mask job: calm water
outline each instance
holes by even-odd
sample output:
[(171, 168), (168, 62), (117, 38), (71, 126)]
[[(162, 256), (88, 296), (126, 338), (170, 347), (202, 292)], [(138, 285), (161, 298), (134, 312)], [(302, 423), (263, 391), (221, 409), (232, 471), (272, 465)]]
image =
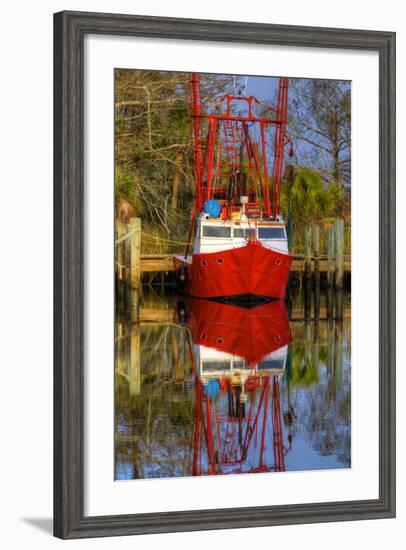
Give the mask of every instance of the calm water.
[(287, 307), (282, 301), (250, 308), (244, 308), (198, 300), (181, 300), (173, 294), (144, 294), (139, 323), (131, 325), (118, 321), (116, 328), (115, 403), (115, 478), (122, 480), (145, 478), (274, 471), (314, 470), (351, 467), (351, 425), (350, 296), (344, 294), (343, 321), (327, 320), (326, 295), (321, 295), (319, 320), (314, 320), (314, 310), (305, 314), (304, 300), (298, 290)]

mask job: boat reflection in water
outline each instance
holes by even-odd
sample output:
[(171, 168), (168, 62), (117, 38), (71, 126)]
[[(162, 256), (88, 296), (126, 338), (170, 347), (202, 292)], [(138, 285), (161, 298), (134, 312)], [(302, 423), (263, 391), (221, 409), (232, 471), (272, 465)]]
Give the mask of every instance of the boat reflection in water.
[(288, 442), (283, 442), (279, 385), (286, 366), (289, 344), (292, 339), (285, 301), (279, 300), (249, 308), (203, 300), (190, 299), (179, 305), (179, 315), (188, 329), (188, 342), (194, 376), (194, 387), (195, 395), (191, 461), (193, 475), (221, 474), (278, 471), (285, 471), (285, 456), (291, 443), (291, 436), (287, 435)]

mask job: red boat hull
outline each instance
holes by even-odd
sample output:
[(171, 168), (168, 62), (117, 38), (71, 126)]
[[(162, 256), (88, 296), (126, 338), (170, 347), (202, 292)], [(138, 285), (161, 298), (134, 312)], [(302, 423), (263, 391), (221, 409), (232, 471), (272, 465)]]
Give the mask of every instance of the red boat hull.
[(242, 308), (234, 305), (204, 300), (194, 300), (189, 297), (186, 301), (186, 324), (191, 333), (194, 344), (202, 345), (243, 358), (251, 365), (259, 363), (263, 357), (292, 342), (292, 334), (290, 329), (286, 305), (284, 300), (275, 300), (250, 309)]
[(287, 284), (292, 260), (291, 256), (265, 247), (258, 241), (250, 241), (245, 246), (223, 251), (211, 253), (194, 254), (190, 263), (179, 258), (175, 260), (177, 270), (183, 266), (186, 271), (186, 276), (184, 290), (189, 295), (202, 298), (222, 298), (249, 295), (267, 298), (285, 298)]

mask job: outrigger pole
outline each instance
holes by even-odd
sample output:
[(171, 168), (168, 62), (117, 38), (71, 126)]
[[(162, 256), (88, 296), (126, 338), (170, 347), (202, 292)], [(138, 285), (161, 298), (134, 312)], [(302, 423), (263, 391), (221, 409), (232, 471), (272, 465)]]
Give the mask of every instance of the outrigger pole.
[[(245, 193), (249, 198), (246, 211), (264, 216), (276, 218), (279, 214), (279, 199), (285, 146), (290, 142), (286, 134), (289, 78), (279, 78), (277, 102), (276, 109), (252, 96), (243, 96), (225, 93), (215, 105), (216, 109), (211, 112), (203, 108), (200, 89), (200, 78), (198, 73), (192, 73), (190, 91), (190, 107), (193, 142), (193, 158), (196, 193), (195, 210), (198, 214), (207, 200), (214, 198), (226, 206), (229, 213), (238, 207), (240, 198), (236, 192), (237, 188), (245, 187)], [(270, 193), (268, 162), (269, 151), (268, 146), (272, 142), (274, 146), (272, 174), (272, 193)], [(257, 114), (257, 106), (262, 106), (262, 112)], [(234, 191), (231, 196), (227, 193), (230, 189)]]

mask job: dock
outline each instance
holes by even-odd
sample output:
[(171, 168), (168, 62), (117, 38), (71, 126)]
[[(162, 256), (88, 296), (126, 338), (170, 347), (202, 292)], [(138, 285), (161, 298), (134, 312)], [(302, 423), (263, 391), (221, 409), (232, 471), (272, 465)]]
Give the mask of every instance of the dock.
[[(147, 324), (151, 326), (172, 325), (179, 326), (179, 322), (177, 316), (177, 312), (175, 307), (170, 307), (165, 309), (141, 306), (139, 314), (139, 322)], [(291, 323), (309, 321), (316, 319), (312, 314), (309, 318), (306, 318), (304, 307), (294, 306), (291, 311), (289, 320)], [(329, 319), (329, 314), (327, 306), (321, 306), (318, 312), (317, 320), (321, 321), (325, 321)], [(350, 319), (350, 311), (346, 311), (343, 315), (343, 319)]]
[[(168, 273), (174, 271), (174, 256), (180, 255), (180, 253), (175, 254), (147, 254), (141, 255), (140, 262), (140, 267), (141, 273), (150, 272), (166, 272)], [(305, 273), (306, 256), (303, 254), (294, 254), (291, 268), (291, 272), (296, 273)], [(329, 259), (327, 255), (311, 256), (311, 269), (314, 270), (315, 261), (319, 263), (319, 269), (320, 273), (328, 273), (328, 263)], [(344, 273), (351, 273), (351, 256), (344, 256)]]
[[(175, 273), (175, 256), (183, 255), (181, 251), (169, 253), (141, 254), (142, 235), (141, 220), (137, 218), (131, 218), (128, 224), (116, 223), (116, 235), (115, 239), (116, 251), (115, 258), (117, 302), (135, 322), (140, 318), (139, 308), (142, 291), (142, 286), (148, 278), (154, 278), (154, 274), (161, 274), (161, 284), (163, 285), (167, 274)], [(320, 275), (325, 275), (328, 289), (339, 293), (343, 290), (346, 276), (351, 274), (351, 255), (344, 255), (344, 220), (335, 220), (327, 230), (326, 254), (320, 254), (320, 228), (316, 225), (305, 227), (305, 247), (304, 254), (293, 254), (293, 260), (290, 271), (294, 278), (298, 279), (305, 289), (305, 319), (309, 318), (312, 288), (314, 288), (315, 311), (319, 310), (321, 280)], [(342, 318), (342, 309), (341, 300), (337, 299), (336, 318)], [(319, 311), (314, 316), (319, 319)], [(148, 275), (143, 279), (144, 273)]]

